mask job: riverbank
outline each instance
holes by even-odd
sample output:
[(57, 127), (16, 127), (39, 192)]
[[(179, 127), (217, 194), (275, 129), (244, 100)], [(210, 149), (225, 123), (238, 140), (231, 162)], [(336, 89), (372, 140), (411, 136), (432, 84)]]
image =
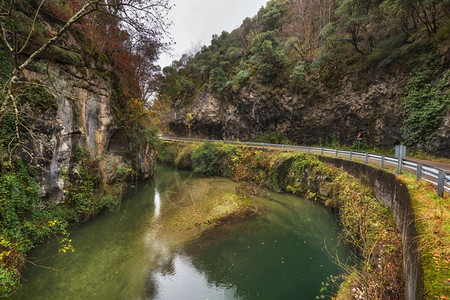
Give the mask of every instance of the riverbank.
[[(342, 238), (353, 250), (358, 263), (354, 266), (345, 266), (347, 274), (336, 299), (347, 299), (355, 297), (393, 299), (403, 299), (404, 287), (401, 239), (393, 218), (389, 211), (377, 201), (370, 190), (362, 185), (359, 181), (340, 170), (324, 163), (309, 155), (272, 151), (264, 151), (252, 148), (210, 143), (187, 143), (165, 142), (159, 150), (159, 160), (173, 164), (180, 168), (191, 169), (199, 173), (227, 177), (237, 181), (248, 181), (279, 192), (288, 192), (317, 201), (336, 212), (343, 227)], [(336, 281), (333, 277), (330, 281)]]

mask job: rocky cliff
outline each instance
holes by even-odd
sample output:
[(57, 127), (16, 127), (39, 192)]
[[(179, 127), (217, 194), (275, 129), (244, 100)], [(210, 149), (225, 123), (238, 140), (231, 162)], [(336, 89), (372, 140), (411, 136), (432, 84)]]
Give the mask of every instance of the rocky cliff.
[[(331, 143), (332, 141), (348, 145), (355, 143), (355, 137), (358, 132), (362, 132), (364, 141), (368, 144), (380, 147), (389, 148), (400, 142), (402, 138), (400, 130), (402, 123), (402, 116), (403, 112), (401, 98), (404, 91), (404, 82), (399, 77), (382, 80), (376, 80), (366, 89), (362, 91), (352, 87), (352, 83), (344, 80), (339, 89), (320, 88), (314, 95), (300, 95), (284, 90), (264, 90), (249, 86), (224, 99), (220, 99), (209, 93), (205, 92), (199, 94), (190, 105), (178, 109), (176, 105), (171, 109), (172, 114), (168, 122), (170, 131), (176, 135), (185, 136), (189, 134), (186, 117), (189, 112), (193, 118), (190, 131), (192, 136), (219, 139), (237, 139), (248, 140), (271, 132), (278, 131), (285, 133), (289, 139), (300, 145), (322, 145)], [(431, 145), (431, 151), (443, 156), (450, 157), (450, 109), (440, 124)]]
[(45, 65), (45, 72), (38, 68), (31, 68), (23, 73), (27, 81), (48, 86), (55, 99), (53, 105), (41, 105), (33, 103), (27, 103), (24, 108), (25, 124), (23, 132), (24, 140), (20, 153), (22, 160), (31, 165), (39, 168), (39, 180), (44, 198), (56, 200), (61, 199), (65, 192), (65, 186), (80, 180), (79, 168), (82, 156), (99, 162), (99, 169), (105, 183), (110, 184), (124, 179), (117, 169), (132, 170), (124, 180), (132, 178), (136, 180), (146, 179), (152, 176), (155, 157), (154, 151), (149, 144), (139, 144), (130, 138), (120, 125), (117, 117), (113, 110), (114, 103), (113, 96), (113, 80), (107, 76), (100, 76), (109, 70), (109, 66), (91, 61), (82, 67), (75, 67), (69, 64), (45, 60), (40, 62)]

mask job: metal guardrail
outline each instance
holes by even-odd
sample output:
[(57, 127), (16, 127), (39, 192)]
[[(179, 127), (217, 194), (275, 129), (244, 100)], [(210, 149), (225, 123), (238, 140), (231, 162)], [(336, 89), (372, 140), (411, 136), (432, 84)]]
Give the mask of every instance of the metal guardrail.
[(416, 173), (417, 180), (425, 180), (437, 186), (438, 196), (443, 197), (445, 191), (450, 192), (450, 173), (446, 172), (443, 170), (404, 159), (400, 158), (394, 158), (389, 156), (358, 152), (354, 151), (349, 151), (320, 147), (300, 146), (292, 145), (276, 144), (252, 142), (244, 142), (220, 140), (203, 139), (199, 139), (179, 137), (158, 137), (162, 140), (183, 141), (197, 141), (220, 142), (230, 144), (246, 145), (250, 146), (300, 150), (309, 153), (317, 152), (321, 155), (328, 154), (334, 155), (336, 157), (341, 156), (348, 157), (350, 161), (358, 157), (363, 160), (365, 164), (368, 164), (370, 160), (375, 161), (380, 163), (380, 167), (382, 168), (387, 164), (397, 166), (397, 172), (401, 173), (403, 169), (407, 169)]

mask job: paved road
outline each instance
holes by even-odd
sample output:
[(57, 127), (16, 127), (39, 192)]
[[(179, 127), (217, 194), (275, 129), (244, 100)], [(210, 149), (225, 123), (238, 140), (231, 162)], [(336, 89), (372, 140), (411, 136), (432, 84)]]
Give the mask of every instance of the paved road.
[[(448, 173), (450, 173), (450, 163), (438, 162), (407, 157), (406, 160), (422, 164), (423, 165), (432, 167), (446, 171)], [(288, 146), (283, 149), (285, 149), (291, 151), (307, 152), (307, 149), (289, 148)], [(338, 157), (350, 159), (348, 154), (338, 153)], [(385, 165), (386, 166), (398, 167), (396, 166), (398, 165), (390, 162), (386, 162)], [(364, 163), (364, 158), (359, 156), (355, 158), (353, 155), (353, 160), (363, 161)], [(379, 162), (380, 161), (369, 158), (369, 163), (375, 163), (379, 164)], [(309, 151), (314, 154), (320, 154), (320, 151), (313, 150)], [(279, 147), (275, 147), (272, 149), (279, 149)], [(272, 148), (270, 147), (263, 147), (266, 148)], [(327, 155), (331, 155), (328, 152)]]
[(418, 163), (420, 163), (424, 165), (431, 166), (436, 168), (441, 169), (447, 172), (448, 173), (450, 173), (450, 163), (438, 162), (426, 160), (419, 159), (413, 158), (407, 158), (407, 160), (412, 161)]

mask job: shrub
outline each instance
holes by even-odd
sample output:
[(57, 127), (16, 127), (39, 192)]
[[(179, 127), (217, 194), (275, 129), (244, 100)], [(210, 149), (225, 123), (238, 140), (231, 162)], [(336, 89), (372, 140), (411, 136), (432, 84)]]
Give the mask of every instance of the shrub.
[[(76, 222), (88, 220), (89, 218), (94, 216), (106, 207), (113, 209), (119, 202), (120, 198), (118, 193), (103, 183), (103, 178), (99, 169), (99, 162), (88, 158), (83, 158), (81, 162), (79, 172), (81, 180), (75, 184), (68, 187), (66, 202), (68, 209), (76, 213), (71, 215), (74, 219), (69, 220)], [(130, 170), (126, 169), (124, 170), (117, 170), (118, 176), (125, 175), (120, 171), (127, 172)]]
[[(6, 173), (0, 177), (0, 209), (1, 213), (0, 224), (0, 234), (4, 237), (15, 242), (27, 240), (26, 229), (23, 225), (27, 222), (35, 221), (37, 217), (36, 213), (40, 195), (39, 191), (39, 187), (30, 173), (29, 169), (20, 164), (19, 170)], [(27, 245), (23, 250), (28, 251), (30, 247)]]
[(74, 157), (74, 161), (76, 162), (80, 162), (84, 154), (84, 151), (82, 146), (81, 145), (77, 145), (75, 150)]
[(230, 177), (231, 175), (231, 171), (230, 167), (232, 164), (232, 158), (234, 154), (235, 156), (236, 151), (236, 147), (232, 145), (223, 143), (217, 143), (216, 146), (216, 153), (218, 158), (219, 164), (219, 168), (220, 176), (226, 177)]
[(193, 151), (191, 156), (193, 171), (196, 173), (200, 173), (212, 176), (220, 174), (218, 157), (216, 153), (217, 149), (213, 143), (204, 143)]
[(157, 148), (157, 159), (162, 162), (171, 164), (175, 164), (175, 160), (178, 154), (177, 150), (173, 147), (170, 146), (169, 147), (167, 143), (161, 143)]
[(306, 70), (306, 66), (304, 62), (298, 62), (291, 74), (289, 78), (289, 82), (290, 86), (293, 90), (297, 92), (301, 90), (305, 85), (306, 75), (307, 75)]
[(58, 233), (67, 234), (65, 230), (67, 223), (60, 220), (60, 215), (48, 208), (44, 210), (40, 208), (40, 189), (34, 178), (33, 172), (19, 161), (16, 166), (10, 166), (0, 177), (0, 287), (0, 296), (10, 297), (14, 294), (20, 283), (20, 269), (25, 260), (25, 254), (29, 251), (51, 233), (58, 234)]
[(191, 157), (193, 150), (193, 146), (191, 145), (187, 145), (189, 146), (185, 147), (179, 151), (176, 158), (175, 159), (175, 164), (177, 168), (184, 169), (192, 169), (192, 164)]
[(448, 82), (450, 78), (450, 71), (448, 71), (436, 86), (430, 84), (426, 74), (422, 73), (416, 73), (410, 80), (407, 86), (404, 101), (404, 110), (403, 125), (401, 129), (404, 139), (407, 145), (421, 144), (427, 147), (434, 137), (434, 133), (439, 125), (443, 116), (444, 112), (450, 109), (450, 95), (446, 92), (450, 86)]
[(211, 70), (211, 74), (209, 78), (209, 86), (211, 90), (216, 92), (221, 93), (225, 92), (231, 85), (231, 81), (229, 81), (227, 76), (223, 69), (219, 67), (218, 67)]
[(121, 182), (122, 181), (126, 179), (125, 178), (132, 172), (132, 169), (128, 167), (123, 165), (120, 165), (117, 167), (116, 174)]
[(237, 88), (236, 89), (243, 86), (249, 81), (250, 77), (250, 73), (248, 69), (244, 69), (246, 70), (240, 70), (236, 75), (233, 80), (233, 88)]
[(285, 134), (279, 131), (275, 131), (260, 136), (256, 138), (251, 140), (253, 142), (267, 143), (278, 144), (289, 144), (293, 143), (285, 136)]

